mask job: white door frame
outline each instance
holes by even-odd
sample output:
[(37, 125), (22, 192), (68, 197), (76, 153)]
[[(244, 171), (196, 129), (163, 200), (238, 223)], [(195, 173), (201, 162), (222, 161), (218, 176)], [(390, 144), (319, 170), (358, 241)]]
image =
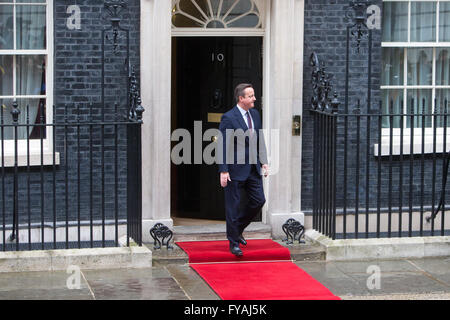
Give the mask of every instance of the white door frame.
[(291, 137), (292, 115), (302, 115), (303, 53), (303, 32), (304, 0), (266, 0), (264, 31), (222, 30), (198, 30), (175, 31), (171, 29), (171, 1), (141, 0), (141, 92), (143, 105), (146, 110), (143, 117), (142, 179), (143, 237), (144, 242), (151, 240), (148, 230), (156, 223), (161, 222), (170, 228), (174, 227), (170, 209), (170, 165), (171, 107), (171, 41), (173, 36), (216, 36), (221, 35), (244, 36), (257, 35), (263, 37), (264, 66), (263, 79), (263, 127), (267, 130), (278, 130), (280, 136), (276, 139), (266, 138), (270, 155), (271, 150), (279, 150), (278, 162), (275, 166), (277, 172), (265, 180), (266, 205), (263, 210), (263, 222), (271, 225), (273, 238), (282, 237), (281, 226), (288, 218), (295, 218), (303, 222), (303, 215), (300, 211), (301, 161), (301, 137)]
[[(270, 10), (271, 0), (258, 0), (259, 4), (263, 6), (260, 9), (263, 21), (262, 25), (263, 29), (236, 28), (220, 29), (190, 28), (172, 28), (171, 35), (173, 37), (261, 37), (263, 41), (263, 83), (262, 81), (263, 94), (261, 103), (263, 115), (263, 128), (266, 128), (265, 123), (266, 123), (265, 118), (269, 114), (264, 107), (268, 105), (269, 81), (265, 79), (268, 78), (268, 72), (270, 64), (269, 59), (270, 55), (268, 50), (270, 47), (265, 43), (270, 43), (269, 33), (270, 27)], [(267, 206), (264, 206), (262, 212), (262, 221), (266, 223)], [(266, 178), (264, 181), (264, 188), (267, 199), (268, 182)]]

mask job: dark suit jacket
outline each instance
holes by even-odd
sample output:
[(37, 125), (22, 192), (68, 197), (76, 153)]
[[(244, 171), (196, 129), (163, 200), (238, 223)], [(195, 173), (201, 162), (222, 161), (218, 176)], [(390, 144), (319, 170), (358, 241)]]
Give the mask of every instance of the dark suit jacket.
[(253, 121), (254, 134), (249, 134), (247, 126), (237, 106), (236, 106), (222, 116), (219, 128), (222, 134), (221, 141), (223, 153), (219, 154), (219, 172), (229, 172), (231, 180), (244, 181), (247, 179), (251, 171), (251, 165), (255, 164), (259, 174), (261, 174), (261, 164), (268, 164), (267, 157), (267, 152), (264, 139), (264, 135), (260, 131), (262, 124), (259, 112), (253, 108), (249, 110)]

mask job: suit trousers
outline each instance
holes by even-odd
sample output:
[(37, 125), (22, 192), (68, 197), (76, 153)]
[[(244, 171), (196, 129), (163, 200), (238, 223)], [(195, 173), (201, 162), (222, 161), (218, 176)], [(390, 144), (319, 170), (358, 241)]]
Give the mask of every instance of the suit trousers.
[[(265, 198), (263, 189), (262, 176), (258, 173), (255, 165), (252, 165), (252, 168), (248, 178), (244, 181), (228, 181), (227, 185), (224, 189), (225, 195), (226, 225), (227, 237), (230, 242), (230, 245), (235, 246), (239, 245), (238, 239), (244, 230), (250, 223), (255, 216), (259, 213), (265, 203)], [(248, 202), (244, 208), (242, 208), (241, 201), (241, 194), (242, 190), (246, 192), (248, 198)]]

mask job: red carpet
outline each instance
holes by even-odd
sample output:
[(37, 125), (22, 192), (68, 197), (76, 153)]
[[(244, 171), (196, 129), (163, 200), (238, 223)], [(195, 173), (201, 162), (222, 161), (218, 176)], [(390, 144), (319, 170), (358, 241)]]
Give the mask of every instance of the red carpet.
[(190, 263), (202, 263), (225, 262), (259, 261), (290, 260), (290, 253), (288, 249), (269, 239), (263, 239), (261, 240), (249, 240), (247, 246), (243, 247), (244, 252), (244, 256), (237, 257), (229, 252), (229, 241), (204, 241), (182, 242), (177, 242), (177, 245), (183, 249), (188, 255)]
[(334, 295), (324, 286), (296, 265), (290, 261), (290, 254), (288, 249), (273, 241), (266, 240), (248, 240), (248, 246), (241, 246), (244, 256), (239, 258), (230, 253), (228, 241), (182, 242), (176, 242), (188, 255), (191, 266), (223, 300), (340, 300), (340, 298)]

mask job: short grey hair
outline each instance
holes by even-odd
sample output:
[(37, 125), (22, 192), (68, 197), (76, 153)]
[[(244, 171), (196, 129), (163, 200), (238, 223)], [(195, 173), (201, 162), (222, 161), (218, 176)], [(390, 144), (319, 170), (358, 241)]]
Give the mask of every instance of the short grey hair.
[(252, 84), (246, 83), (242, 83), (238, 85), (237, 85), (235, 89), (235, 95), (236, 103), (239, 102), (239, 97), (245, 97), (245, 90), (248, 88), (253, 88)]

